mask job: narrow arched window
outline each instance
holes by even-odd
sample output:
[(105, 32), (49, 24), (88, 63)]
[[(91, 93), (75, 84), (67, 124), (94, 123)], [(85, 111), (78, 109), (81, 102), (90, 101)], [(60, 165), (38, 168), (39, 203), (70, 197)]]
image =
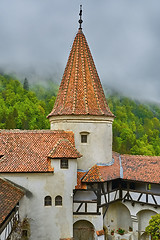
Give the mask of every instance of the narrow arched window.
[(62, 197), (58, 195), (58, 196), (55, 197), (55, 206), (62, 206)]
[(44, 206), (51, 206), (52, 204), (52, 198), (50, 196), (46, 196), (44, 200)]

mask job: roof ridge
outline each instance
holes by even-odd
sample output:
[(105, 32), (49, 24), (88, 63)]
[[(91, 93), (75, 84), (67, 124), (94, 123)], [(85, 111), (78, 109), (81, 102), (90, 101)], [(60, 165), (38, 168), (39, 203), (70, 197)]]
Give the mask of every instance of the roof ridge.
[[(74, 86), (73, 101), (73, 107), (72, 111), (74, 114), (76, 103), (76, 99), (77, 101), (76, 96), (77, 98), (76, 93), (77, 86), (78, 76), (78, 62), (79, 52), (79, 48), (77, 48), (75, 52), (75, 56), (76, 54), (75, 59), (76, 63), (75, 64), (75, 68), (76, 66), (75, 71), (75, 78), (74, 76), (75, 82)], [(77, 45), (79, 45), (79, 38), (77, 38)]]
[(97, 104), (99, 109), (102, 114), (104, 114), (104, 113), (100, 108), (99, 101), (95, 87), (94, 77), (92, 71), (92, 69), (90, 67), (90, 62), (88, 60), (90, 57), (92, 63), (92, 58), (90, 50), (86, 40), (85, 39), (86, 45), (85, 43), (85, 47), (87, 51), (85, 52), (89, 55), (88, 56), (87, 60), (90, 73), (92, 81), (93, 87), (95, 94)]
[[(83, 80), (84, 91), (84, 95), (85, 99), (84, 100), (86, 113), (90, 112), (88, 111), (88, 107), (87, 94), (86, 88), (87, 90), (86, 84), (87, 86), (86, 82), (86, 78), (84, 73), (85, 71), (85, 63), (84, 54), (84, 50), (81, 46), (81, 54), (82, 66)], [(83, 42), (82, 36), (81, 38), (82, 42)]]
[[(101, 84), (99, 76), (95, 65), (94, 60), (93, 58), (90, 50), (88, 45), (87, 43), (88, 50), (90, 54), (90, 57), (91, 63), (93, 67), (94, 75), (93, 73), (93, 77), (96, 81), (97, 79), (99, 83), (97, 87), (98, 87), (100, 91), (103, 98), (103, 102), (108, 111), (113, 115), (110, 110), (107, 104), (103, 89)], [(95, 74), (96, 76), (98, 78), (95, 78)], [(103, 112), (104, 114), (104, 111)]]
[(19, 185), (5, 178), (1, 177), (0, 176), (0, 180), (2, 180), (4, 184), (10, 185), (11, 187), (15, 189), (20, 191), (21, 193), (25, 194), (25, 189)]
[(59, 139), (58, 141), (54, 146), (47, 156), (50, 157), (55, 153), (58, 147), (62, 142), (66, 142), (68, 145), (69, 143), (69, 145), (72, 149), (75, 153), (76, 151), (77, 156), (82, 157), (82, 156), (78, 151), (75, 146), (71, 143), (72, 142), (67, 139), (63, 138), (64, 139)]
[[(74, 46), (74, 45), (73, 46), (73, 48), (71, 50), (70, 54), (71, 56), (71, 62), (70, 66), (69, 75), (67, 78), (68, 79), (65, 90), (64, 91), (64, 96), (63, 100), (64, 100), (62, 104), (64, 105), (62, 105), (63, 107), (61, 109), (61, 113), (62, 111), (63, 110), (65, 106), (65, 102), (67, 97), (67, 92), (69, 84), (69, 81), (71, 76), (71, 72), (74, 60), (76, 51), (74, 53), (73, 49), (74, 50), (74, 47), (76, 49)], [(75, 42), (77, 46), (77, 44), (78, 43), (74, 41), (74, 43), (72, 43), (75, 44)], [(73, 52), (73, 55), (72, 53)]]

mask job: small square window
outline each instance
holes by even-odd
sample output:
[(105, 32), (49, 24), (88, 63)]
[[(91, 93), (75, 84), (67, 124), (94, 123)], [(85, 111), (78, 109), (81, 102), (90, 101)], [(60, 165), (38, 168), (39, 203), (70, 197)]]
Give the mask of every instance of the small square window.
[(81, 143), (87, 143), (87, 135), (81, 135)]
[(61, 159), (60, 166), (62, 169), (68, 169), (68, 159)]

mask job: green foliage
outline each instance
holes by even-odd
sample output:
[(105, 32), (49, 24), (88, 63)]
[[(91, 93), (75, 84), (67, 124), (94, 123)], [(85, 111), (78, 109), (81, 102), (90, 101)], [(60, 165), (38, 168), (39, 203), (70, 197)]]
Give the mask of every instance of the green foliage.
[(151, 235), (153, 240), (159, 240), (160, 238), (160, 214), (155, 214), (157, 215), (152, 216), (151, 220), (149, 221), (149, 225), (147, 226), (145, 230), (147, 233), (148, 234), (150, 234)]
[[(137, 102), (125, 97), (121, 97), (116, 94), (111, 96), (107, 99), (110, 108), (116, 117), (113, 124), (113, 150), (120, 153), (143, 155), (160, 155), (160, 109), (158, 105), (147, 105)], [(31, 85), (29, 91), (28, 80), (24, 81), (28, 83), (22, 84), (10, 76), (4, 75), (0, 75), (0, 129), (12, 129), (16, 128), (21, 129), (45, 129), (49, 128), (49, 121), (45, 118), (51, 111), (54, 105), (56, 97), (58, 86), (52, 81), (45, 82), (45, 86), (39, 84)]]
[(147, 105), (137, 102), (125, 97), (121, 97), (117, 95), (111, 95), (107, 100), (111, 110), (115, 115), (116, 117), (113, 124), (113, 150), (120, 153), (124, 153), (138, 155), (160, 155), (160, 108), (155, 105)]
[[(0, 74), (0, 128), (3, 129), (12, 129), (16, 128), (21, 129), (45, 129), (49, 128), (49, 122), (46, 118), (46, 117), (50, 112), (53, 106), (48, 105), (45, 101), (39, 100), (34, 92), (24, 89), (24, 88), (21, 83), (17, 80), (16, 80), (9, 76), (1, 76)], [(52, 102), (53, 104), (53, 99)]]
[(117, 233), (121, 235), (124, 235), (125, 231), (124, 229), (120, 228), (118, 228)]
[(24, 79), (23, 88), (27, 91), (29, 91), (29, 83), (27, 78)]

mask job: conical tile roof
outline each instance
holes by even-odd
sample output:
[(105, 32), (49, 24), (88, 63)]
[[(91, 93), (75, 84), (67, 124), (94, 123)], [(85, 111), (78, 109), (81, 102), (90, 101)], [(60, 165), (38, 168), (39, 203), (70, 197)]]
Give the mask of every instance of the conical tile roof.
[(55, 104), (53, 109), (51, 113), (50, 113), (48, 117), (52, 116), (63, 115), (85, 115), (106, 116), (110, 116), (114, 117), (107, 104), (105, 97), (99, 77), (91, 54), (90, 50), (85, 37), (81, 29), (79, 29), (74, 40), (73, 44), (66, 67), (64, 73)]

